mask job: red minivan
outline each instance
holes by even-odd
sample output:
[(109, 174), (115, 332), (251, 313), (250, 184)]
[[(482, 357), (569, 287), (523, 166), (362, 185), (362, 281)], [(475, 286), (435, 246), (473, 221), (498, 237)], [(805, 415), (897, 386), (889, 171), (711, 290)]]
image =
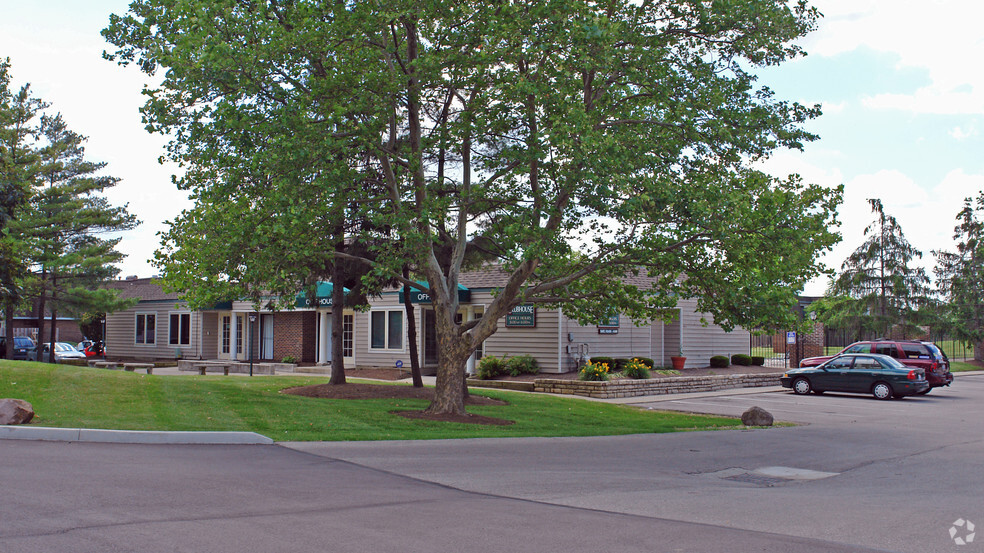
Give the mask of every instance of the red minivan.
[[(924, 369), (930, 388), (920, 393), (927, 394), (932, 387), (948, 386), (953, 382), (953, 376), (949, 369), (949, 363), (947, 358), (940, 348), (931, 342), (910, 340), (894, 340), (878, 339), (878, 340), (855, 342), (837, 354), (850, 353), (874, 353), (888, 355), (896, 359), (907, 366)], [(799, 367), (810, 367), (819, 365), (835, 356), (821, 356), (803, 359)]]

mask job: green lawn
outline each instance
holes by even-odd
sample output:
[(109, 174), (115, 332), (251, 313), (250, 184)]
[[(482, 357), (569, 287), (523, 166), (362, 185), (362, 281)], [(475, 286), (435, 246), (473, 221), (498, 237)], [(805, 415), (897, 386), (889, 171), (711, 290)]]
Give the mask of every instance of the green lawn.
[(326, 383), (327, 378), (289, 377), (158, 376), (94, 369), (0, 360), (0, 397), (21, 398), (33, 404), (36, 414), (34, 425), (56, 427), (144, 430), (253, 431), (280, 441), (426, 439), (483, 437), (579, 436), (674, 432), (741, 426), (737, 419), (653, 411), (583, 400), (500, 391), (472, 392), (509, 401), (509, 405), (469, 407), (471, 413), (516, 421), (510, 426), (487, 426), (412, 420), (389, 413), (395, 410), (424, 409), (428, 402), (421, 400), (325, 400), (281, 394), (279, 390), (293, 386)]
[(950, 368), (951, 372), (955, 372), (976, 371), (982, 370), (982, 367), (978, 366), (966, 362), (952, 361), (950, 363)]

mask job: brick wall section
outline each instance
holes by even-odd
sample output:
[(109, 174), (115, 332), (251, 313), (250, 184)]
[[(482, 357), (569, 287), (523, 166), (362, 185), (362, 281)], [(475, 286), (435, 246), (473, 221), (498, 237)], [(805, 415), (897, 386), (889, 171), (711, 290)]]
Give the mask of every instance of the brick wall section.
[(273, 357), (276, 362), (287, 356), (292, 356), (300, 363), (311, 363), (315, 362), (316, 346), (316, 314), (312, 312), (282, 312), (274, 314), (274, 352)]
[(603, 382), (551, 379), (535, 379), (533, 389), (537, 392), (585, 396), (597, 398), (613, 398), (711, 391), (739, 388), (775, 386), (779, 385), (781, 373), (768, 374), (722, 375), (683, 377), (669, 377), (639, 380), (625, 379)]

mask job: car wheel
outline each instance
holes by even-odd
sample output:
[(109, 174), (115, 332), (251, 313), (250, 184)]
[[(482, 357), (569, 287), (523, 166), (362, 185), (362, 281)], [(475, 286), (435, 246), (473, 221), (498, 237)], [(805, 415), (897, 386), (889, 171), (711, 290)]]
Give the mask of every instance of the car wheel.
[(812, 387), (809, 381), (805, 378), (797, 378), (792, 384), (792, 388), (795, 393), (801, 395), (809, 394), (812, 390)]
[(873, 386), (871, 391), (873, 395), (876, 399), (885, 400), (891, 399), (894, 396), (893, 391), (890, 385), (884, 382), (878, 382)]

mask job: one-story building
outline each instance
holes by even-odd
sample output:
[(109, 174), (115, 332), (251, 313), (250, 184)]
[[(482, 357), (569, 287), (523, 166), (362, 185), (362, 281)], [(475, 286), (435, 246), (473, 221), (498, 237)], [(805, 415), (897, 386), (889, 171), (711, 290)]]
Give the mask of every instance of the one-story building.
[[(177, 359), (230, 359), (279, 362), (289, 357), (301, 364), (326, 364), (331, 362), (331, 283), (319, 284), (315, 298), (298, 297), (294, 310), (254, 310), (250, 302), (233, 301), (208, 310), (191, 311), (178, 295), (165, 293), (156, 279), (129, 279), (109, 283), (124, 297), (139, 299), (133, 308), (107, 315), (107, 348), (112, 358), (158, 361)], [(638, 326), (624, 316), (616, 315), (595, 325), (582, 325), (564, 315), (563, 308), (544, 308), (523, 304), (498, 321), (498, 330), (481, 345), (473, 361), (483, 356), (510, 356), (528, 354), (536, 358), (542, 373), (560, 373), (575, 370), (582, 356), (651, 357), (659, 366), (670, 366), (670, 357), (683, 353), (688, 367), (708, 366), (710, 356), (749, 353), (749, 333), (741, 328), (728, 332), (712, 322), (705, 325), (693, 299), (679, 301), (679, 315), (673, 322), (647, 322)], [(425, 293), (393, 289), (371, 299), (369, 311), (361, 312), (344, 308), (343, 349), (345, 367), (410, 367), (405, 301), (413, 303), (420, 364), (425, 375), (437, 371), (437, 344), (430, 299)], [(462, 273), (459, 290), (459, 315), (464, 320), (480, 317), (491, 302), (494, 291), (504, 286), (507, 275), (494, 268)]]

